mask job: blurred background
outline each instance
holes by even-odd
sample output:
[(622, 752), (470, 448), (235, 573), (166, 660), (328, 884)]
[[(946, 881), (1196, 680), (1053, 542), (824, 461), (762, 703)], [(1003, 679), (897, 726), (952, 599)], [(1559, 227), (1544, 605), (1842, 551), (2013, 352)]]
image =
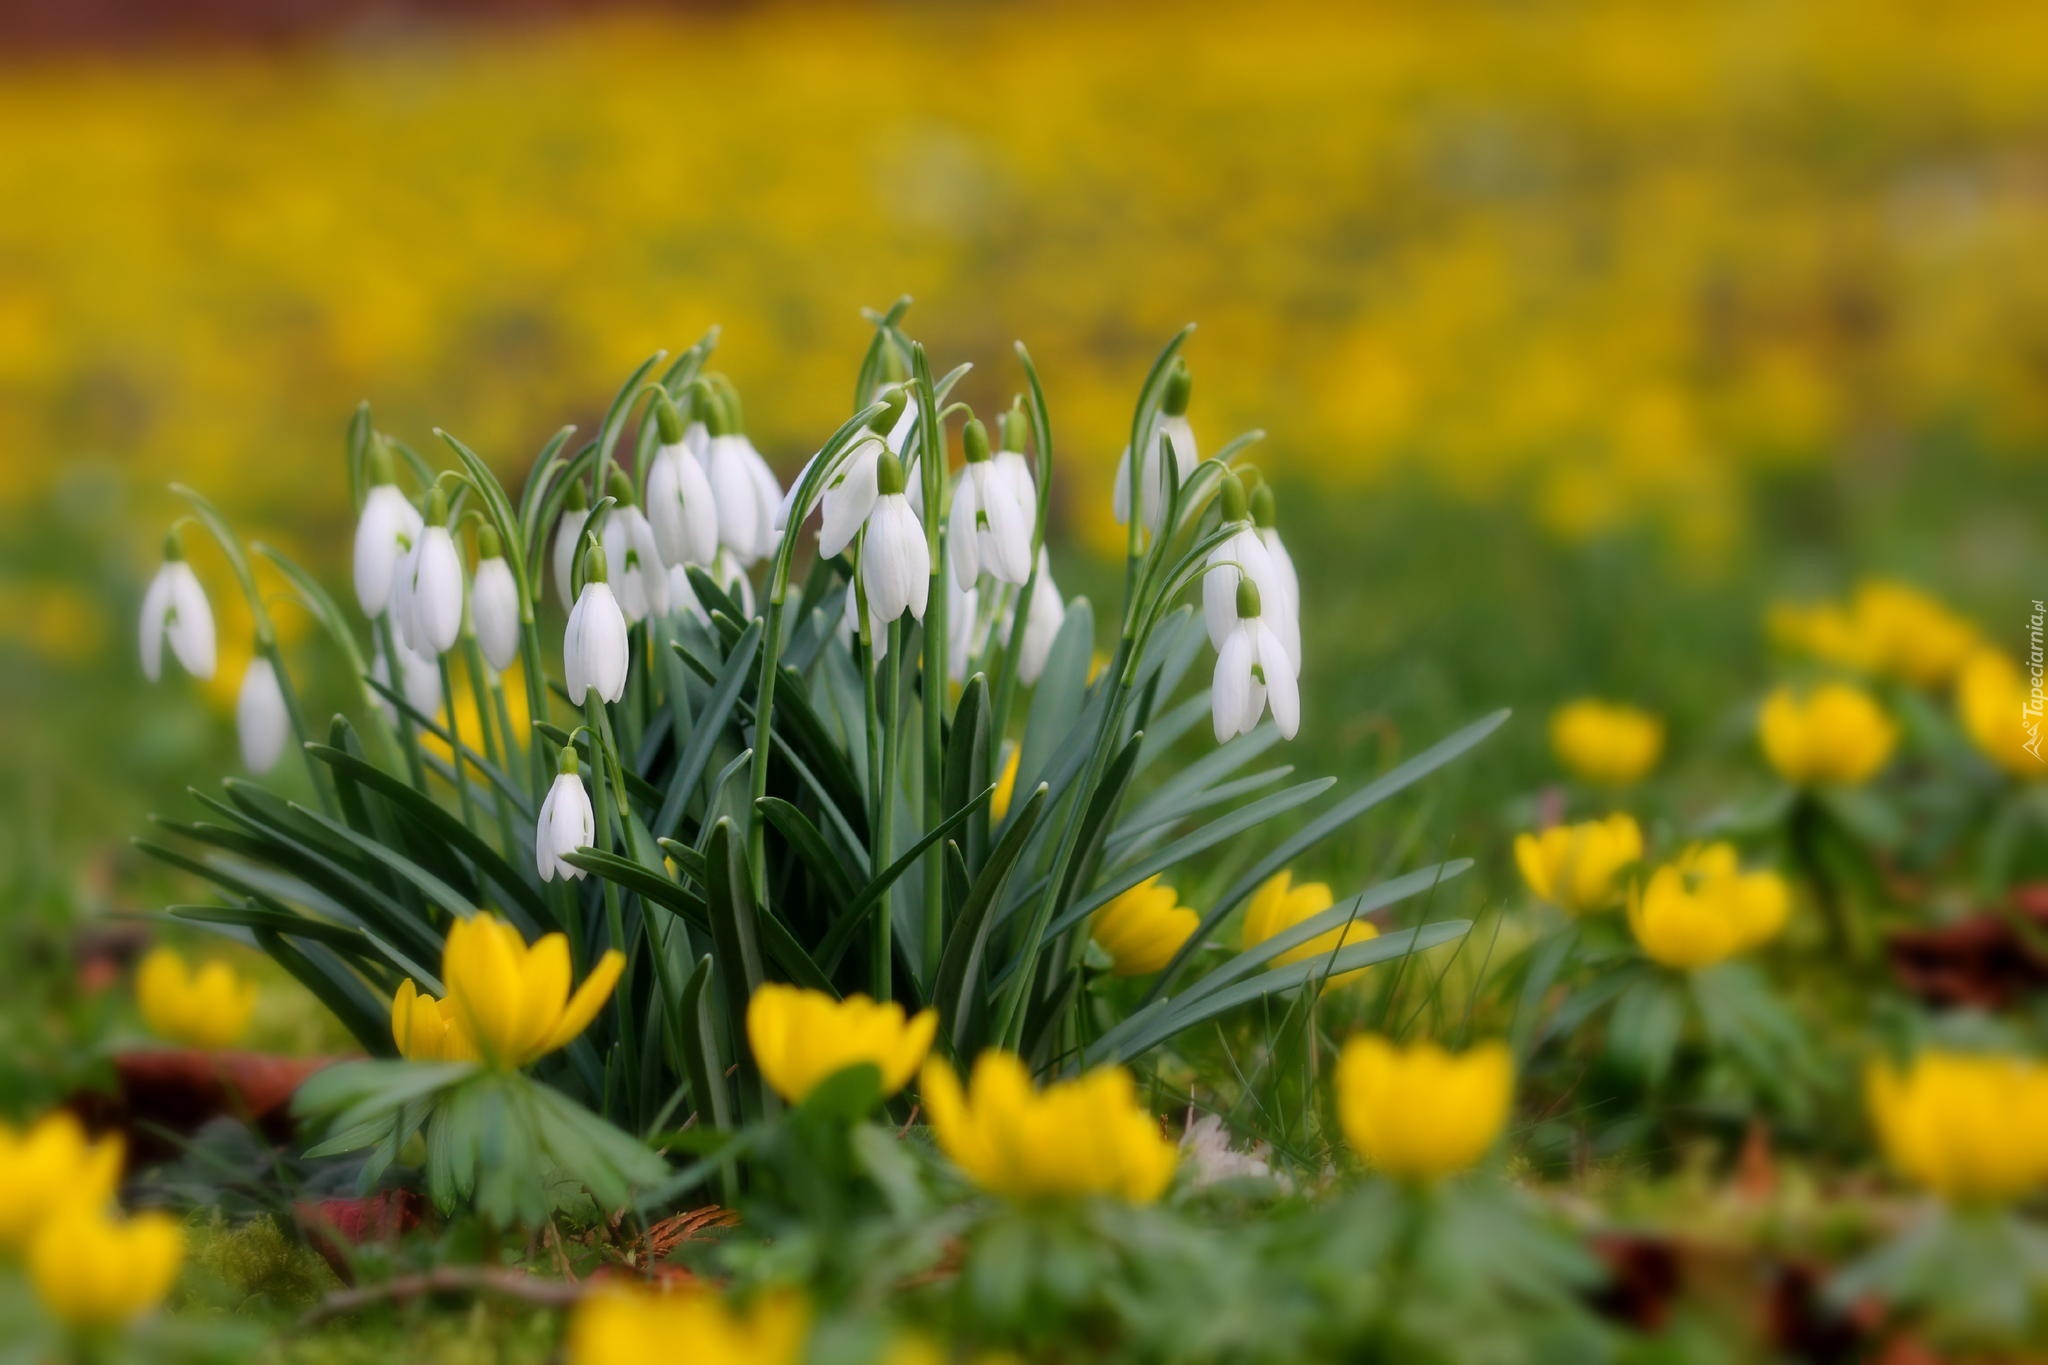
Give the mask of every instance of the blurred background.
[[(1008, 342), (1025, 339), (1045, 376), (1059, 447), (1055, 545), (1111, 548), (1108, 484), (1139, 380), (1163, 340), (1194, 320), (1195, 428), (1208, 449), (1253, 425), (1304, 580), (1310, 766), (1368, 768), (1501, 703), (1523, 714), (1439, 807), (1498, 815), (1549, 773), (1540, 717), (1587, 690), (1645, 703), (1670, 717), (1674, 767), (1732, 765), (1765, 670), (1764, 606), (1890, 574), (1939, 592), (2013, 653), (2048, 576), (2048, 21), (2038, 0), (1969, 3), (1247, 4), (876, 3), (673, 6), (224, 0), (169, 6), (22, 0), (0, 8), (0, 879), (16, 927), (156, 904), (126, 847), (148, 810), (233, 764), (233, 705), (248, 629), (219, 556), (192, 539), (223, 628), (218, 679), (144, 690), (135, 658), (133, 613), (182, 480), (341, 585), (352, 522), (340, 452), (355, 403), (423, 450), (443, 425), (513, 475), (562, 422), (589, 427), (638, 361), (723, 325), (716, 363), (739, 382), (753, 436), (786, 478), (848, 410), (869, 306), (914, 294), (908, 325), (941, 364), (977, 363), (960, 393), (987, 414), (1020, 383)], [(1059, 574), (1070, 591), (1112, 581), (1069, 548)]]

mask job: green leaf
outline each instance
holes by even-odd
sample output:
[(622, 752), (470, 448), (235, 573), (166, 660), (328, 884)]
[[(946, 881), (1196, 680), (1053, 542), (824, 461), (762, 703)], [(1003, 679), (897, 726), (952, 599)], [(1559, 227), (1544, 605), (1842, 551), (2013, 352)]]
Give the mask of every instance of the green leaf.
[(672, 835), (677, 830), (686, 805), (710, 760), (712, 749), (720, 737), (749, 678), (754, 656), (761, 640), (762, 623), (751, 621), (726, 660), (722, 671), (669, 780), (667, 795), (651, 828), (657, 837)]
[(1016, 811), (965, 900), (947, 938), (930, 997), (947, 1027), (956, 1057), (969, 1055), (978, 1022), (973, 1016), (973, 1006), (979, 998), (987, 942), (994, 919), (992, 911), (1048, 803), (1048, 791), (1040, 785)]

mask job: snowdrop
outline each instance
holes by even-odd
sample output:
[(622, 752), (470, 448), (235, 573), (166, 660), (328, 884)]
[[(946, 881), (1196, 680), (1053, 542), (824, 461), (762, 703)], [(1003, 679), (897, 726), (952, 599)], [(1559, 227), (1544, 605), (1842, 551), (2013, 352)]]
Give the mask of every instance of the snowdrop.
[(1299, 702), (1296, 671), (1278, 635), (1267, 626), (1261, 612), (1261, 593), (1251, 577), (1242, 577), (1236, 587), (1236, 623), (1219, 651), (1212, 682), (1212, 716), (1218, 743), (1252, 731), (1269, 705), (1276, 725), (1284, 738), (1293, 738), (1299, 726)]
[(502, 543), (495, 529), (487, 524), (478, 532), (478, 561), (471, 589), (471, 620), (476, 640), (488, 664), (502, 673), (516, 657), (520, 646), (521, 613), (517, 583), (502, 553)]
[[(857, 641), (859, 634), (859, 590), (855, 584), (849, 582), (844, 598), (840, 623), (841, 634), (851, 643)], [(878, 663), (887, 657), (888, 647), (887, 623), (875, 619), (870, 611), (868, 632), (873, 662)]]
[(162, 649), (167, 640), (175, 657), (189, 675), (203, 680), (212, 678), (216, 665), (216, 636), (213, 616), (205, 594), (174, 536), (165, 537), (164, 560), (146, 590), (141, 608), (139, 641), (142, 667), (147, 680), (155, 683), (161, 675)]
[(1002, 417), (999, 429), (1001, 447), (993, 457), (996, 479), (1016, 503), (1027, 529), (1027, 537), (1036, 526), (1038, 507), (1036, 484), (1029, 463), (1022, 452), (1027, 439), (1027, 422), (1019, 400)]
[[(370, 676), (385, 688), (396, 690), (403, 696), (409, 708), (428, 719), (438, 715), (441, 701), (439, 665), (434, 658), (422, 656), (399, 642), (396, 647), (399, 660), (399, 676), (394, 682), (390, 661), (380, 647), (371, 665)], [(396, 723), (399, 718), (398, 709), (392, 702), (380, 696), (378, 705), (389, 721)]]
[(1018, 654), (1018, 677), (1028, 685), (1035, 684), (1043, 673), (1053, 645), (1065, 620), (1065, 606), (1052, 574), (1046, 550), (1041, 545), (1037, 565), (1037, 574)]
[(581, 481), (577, 480), (570, 484), (557, 528), (552, 555), (552, 574), (559, 602), (566, 609), (573, 607), (576, 597), (574, 586), (574, 566), (589, 515), (587, 495)]
[(430, 494), (425, 528), (400, 569), (399, 589), (394, 594), (395, 617), (403, 640), (418, 653), (437, 656), (449, 650), (460, 636), (463, 615), (464, 577), (460, 556), (447, 523), (447, 504), (438, 487)]
[(566, 687), (571, 704), (582, 705), (588, 692), (593, 690), (605, 701), (617, 702), (623, 695), (630, 659), (628, 626), (623, 612), (608, 583), (605, 550), (600, 545), (589, 551), (583, 587), (570, 614), (564, 638), (564, 672)]
[(712, 487), (698, 459), (691, 454), (682, 415), (664, 392), (655, 399), (655, 412), (661, 440), (648, 473), (646, 514), (663, 563), (671, 569), (687, 564), (708, 564), (717, 552), (719, 523)]
[(823, 490), (820, 500), (822, 516), (819, 540), (819, 554), (829, 557), (842, 553), (869, 517), (879, 495), (877, 482), (880, 459), (886, 454), (901, 454), (901, 447), (882, 434), (911, 409), (905, 388), (893, 389), (883, 396), (888, 406), (871, 422), (869, 430), (856, 440)]
[(1252, 520), (1271, 566), (1274, 588), (1284, 599), (1277, 614), (1276, 626), (1299, 674), (1301, 662), (1300, 594), (1298, 577), (1292, 560), (1277, 532), (1275, 501), (1269, 486), (1262, 484), (1251, 494), (1250, 509)]
[(717, 513), (718, 539), (745, 566), (757, 562), (774, 547), (773, 521), (783, 493), (773, 474), (740, 427), (736, 397), (728, 390), (713, 390), (707, 386), (701, 389), (701, 405), (709, 409), (709, 438), (702, 461)]
[(289, 716), (280, 683), (270, 658), (258, 656), (247, 667), (239, 691), (236, 711), (239, 742), (245, 768), (256, 774), (266, 773), (272, 769), (282, 754), (289, 735)]
[(407, 556), (423, 530), (423, 517), (393, 481), (390, 455), (380, 439), (372, 446), (368, 471), (373, 482), (360, 513), (353, 549), (353, 579), (358, 601), (365, 615), (374, 619), (388, 607), (399, 563)]
[(609, 564), (614, 566), (616, 598), (629, 623), (637, 623), (651, 614), (664, 614), (668, 611), (666, 569), (649, 520), (634, 502), (631, 482), (623, 470), (613, 469), (609, 489), (615, 504), (606, 511), (600, 538)]
[(1291, 602), (1291, 591), (1256, 531), (1242, 483), (1233, 475), (1224, 480), (1220, 497), (1222, 524), (1239, 528), (1209, 554), (1203, 578), (1203, 606), (1205, 623), (1213, 647), (1220, 650), (1237, 625), (1236, 588), (1247, 577), (1259, 587), (1268, 627), (1279, 633), (1284, 645), (1292, 635), (1296, 647), (1289, 650), (1289, 658), (1297, 658), (1299, 632)]
[(595, 843), (595, 820), (593, 806), (579, 775), (579, 759), (573, 746), (561, 749), (558, 773), (542, 805), (537, 822), (535, 849), (537, 869), (543, 881), (585, 878), (587, 872), (562, 860), (565, 856)]
[[(1170, 445), (1179, 483), (1184, 485), (1199, 461), (1196, 443), (1186, 412), (1191, 392), (1191, 376), (1184, 361), (1177, 361), (1167, 380), (1160, 415), (1144, 451), (1139, 474), (1139, 490), (1147, 530), (1157, 534), (1164, 514), (1167, 484), (1163, 456)], [(1126, 447), (1119, 461), (1113, 493), (1113, 510), (1119, 524), (1128, 524), (1131, 512), (1131, 451)]]
[(949, 557), (956, 586), (971, 589), (982, 572), (1001, 582), (1020, 584), (1030, 575), (1032, 522), (1021, 514), (1013, 491), (998, 478), (982, 422), (970, 418), (963, 433), (966, 462), (955, 488), (949, 522)]
[(877, 472), (878, 497), (869, 516), (861, 554), (861, 574), (871, 614), (880, 622), (896, 621), (906, 610), (921, 621), (927, 604), (931, 562), (925, 530), (904, 493), (905, 475), (902, 463), (893, 452), (882, 455)]

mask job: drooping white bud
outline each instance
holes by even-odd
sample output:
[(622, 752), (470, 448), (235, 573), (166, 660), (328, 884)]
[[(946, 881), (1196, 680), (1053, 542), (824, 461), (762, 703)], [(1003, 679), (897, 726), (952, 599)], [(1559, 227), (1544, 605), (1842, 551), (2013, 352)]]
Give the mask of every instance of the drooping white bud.
[[(520, 604), (516, 581), (508, 563), (501, 555), (489, 554), (478, 563), (471, 589), (471, 620), (478, 645), (490, 667), (502, 673), (517, 656), (520, 645)], [(496, 533), (490, 533), (485, 543), (488, 548), (497, 548)]]
[(932, 566), (925, 530), (904, 494), (904, 470), (894, 454), (884, 454), (878, 466), (878, 496), (870, 514), (862, 547), (860, 570), (870, 612), (877, 621), (895, 621), (907, 611), (921, 621), (926, 608)]
[(537, 869), (543, 881), (585, 878), (586, 872), (562, 860), (568, 855), (595, 843), (595, 817), (591, 801), (578, 773), (578, 762), (574, 748), (563, 749), (558, 774), (545, 798), (537, 819), (535, 847)]
[(1299, 696), (1295, 667), (1277, 634), (1267, 627), (1262, 615), (1259, 589), (1250, 578), (1241, 579), (1236, 590), (1236, 622), (1219, 651), (1213, 678), (1211, 695), (1214, 732), (1219, 743), (1252, 731), (1269, 706), (1282, 737), (1292, 739), (1299, 727)]
[(236, 711), (239, 744), (244, 764), (252, 773), (261, 774), (271, 771), (282, 754), (290, 733), (289, 716), (279, 680), (270, 659), (258, 655), (248, 666), (239, 690)]
[(628, 626), (623, 612), (606, 579), (605, 553), (600, 546), (591, 551), (585, 582), (568, 619), (564, 642), (564, 677), (571, 703), (582, 706), (587, 692), (593, 690), (605, 701), (617, 702), (623, 696), (630, 660)]
[(399, 563), (407, 556), (424, 527), (422, 515), (395, 485), (384, 481), (369, 489), (357, 526), (353, 554), (353, 582), (358, 601), (365, 615), (374, 619), (388, 608)]
[(1065, 604), (1052, 574), (1047, 551), (1041, 546), (1038, 559), (1037, 576), (1018, 653), (1018, 677), (1028, 685), (1035, 684), (1042, 675), (1052, 648), (1065, 619)]
[(166, 557), (145, 592), (139, 621), (139, 641), (142, 669), (151, 683), (160, 679), (162, 650), (166, 640), (185, 672), (198, 679), (211, 679), (216, 668), (216, 641), (214, 620), (206, 595), (173, 539), (166, 539)]
[(970, 419), (964, 432), (966, 464), (956, 485), (948, 526), (948, 554), (956, 585), (970, 588), (982, 572), (999, 581), (1020, 584), (1028, 577), (1031, 563), (1031, 520), (1020, 516), (1014, 493), (999, 480), (981, 422)]

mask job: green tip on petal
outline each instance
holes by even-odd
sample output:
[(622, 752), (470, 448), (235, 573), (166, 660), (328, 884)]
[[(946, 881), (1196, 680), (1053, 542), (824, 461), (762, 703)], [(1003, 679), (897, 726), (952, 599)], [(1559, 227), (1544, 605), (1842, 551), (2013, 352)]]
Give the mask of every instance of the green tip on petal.
[(602, 545), (593, 543), (585, 559), (585, 584), (607, 582), (607, 561)]
[(1255, 525), (1261, 529), (1274, 528), (1277, 524), (1276, 502), (1270, 486), (1262, 483), (1251, 494), (1250, 507), (1252, 519)]
[(610, 471), (607, 490), (610, 496), (616, 500), (621, 507), (633, 505), (636, 500), (631, 479), (624, 470), (616, 467)]
[(673, 446), (683, 443), (687, 423), (670, 395), (664, 390), (658, 390), (654, 400), (654, 411), (660, 442), (663, 446)]
[(892, 452), (884, 452), (877, 464), (877, 492), (882, 496), (903, 494), (906, 483), (906, 476), (901, 460)]
[(1007, 451), (1021, 453), (1024, 449), (1028, 431), (1028, 424), (1021, 395), (1013, 398), (1012, 406), (1000, 418), (1001, 448)]
[(987, 462), (992, 458), (986, 428), (978, 418), (970, 418), (963, 429), (963, 446), (966, 460), (969, 464)]
[(1237, 615), (1241, 619), (1251, 619), (1261, 615), (1261, 601), (1258, 589), (1249, 576), (1245, 575), (1240, 577), (1237, 589), (1236, 600)]
[(447, 524), (449, 510), (447, 497), (438, 484), (429, 490), (424, 517), (425, 525), (439, 527)]
[(1167, 379), (1162, 406), (1165, 415), (1175, 417), (1184, 415), (1188, 408), (1191, 395), (1192, 377), (1185, 359), (1177, 358)]
[(481, 562), (502, 557), (503, 551), (502, 541), (495, 527), (486, 522), (478, 529), (477, 540), (478, 557)]
[(882, 434), (889, 432), (900, 418), (908, 403), (907, 391), (899, 385), (890, 388), (879, 396), (886, 406), (869, 424), (869, 429)]
[(566, 745), (560, 751), (558, 761), (558, 775), (577, 776), (580, 769), (580, 760), (577, 751), (573, 745)]
[(388, 441), (380, 434), (374, 434), (370, 442), (367, 459), (367, 481), (370, 486), (393, 484), (395, 480), (394, 464)]
[(1223, 519), (1225, 523), (1243, 522), (1249, 519), (1247, 497), (1243, 483), (1234, 474), (1225, 477), (1222, 483), (1220, 498)]
[(590, 502), (583, 481), (579, 478), (571, 481), (567, 491), (564, 510), (574, 512), (587, 511)]

